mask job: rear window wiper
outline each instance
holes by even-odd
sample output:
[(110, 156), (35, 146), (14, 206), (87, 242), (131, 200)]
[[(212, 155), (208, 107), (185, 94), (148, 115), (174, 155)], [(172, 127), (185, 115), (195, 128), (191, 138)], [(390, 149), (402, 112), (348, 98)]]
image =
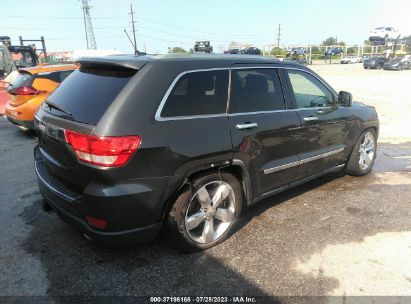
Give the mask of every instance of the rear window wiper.
[(53, 108), (66, 114), (70, 116), (73, 116), (71, 115), (73, 114), (68, 111), (53, 103), (49, 101), (45, 101), (45, 103), (50, 109)]

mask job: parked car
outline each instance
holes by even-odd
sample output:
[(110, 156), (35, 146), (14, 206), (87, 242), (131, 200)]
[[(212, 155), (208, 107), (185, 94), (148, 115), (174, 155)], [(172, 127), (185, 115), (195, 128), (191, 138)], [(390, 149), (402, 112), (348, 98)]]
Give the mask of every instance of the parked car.
[(310, 60), (305, 59), (307, 58), (290, 57), (292, 58), (286, 58), (282, 61), (287, 62), (292, 62), (300, 64), (305, 66), (308, 65), (312, 64), (312, 61)]
[(259, 48), (255, 47), (248, 47), (250, 48), (243, 49), (241, 52), (241, 54), (256, 55), (261, 55), (261, 50)]
[(400, 34), (397, 29), (396, 29), (392, 27), (379, 27), (370, 31), (369, 35), (369, 41), (374, 42), (382, 41), (386, 43), (390, 40), (394, 40), (398, 38)]
[(79, 67), (72, 64), (67, 65), (54, 65), (40, 66), (29, 68), (19, 70), (19, 75), (11, 84), (8, 88), (9, 98), (5, 108), (5, 113), (9, 121), (17, 125), (30, 129), (34, 129), (34, 116), (38, 109), (44, 101), (59, 85), (65, 78)]
[(409, 57), (398, 57), (393, 59), (392, 59), (384, 63), (383, 68), (385, 70), (409, 70), (411, 67), (411, 61)]
[(305, 48), (294, 48), (290, 50), (287, 54), (289, 56), (301, 56), (307, 54), (307, 49)]
[(361, 58), (360, 57), (352, 56), (346, 56), (339, 62), (342, 64), (346, 64), (357, 63), (361, 62)]
[(240, 54), (240, 49), (229, 49), (229, 50), (224, 53), (228, 54)]
[(344, 53), (344, 49), (341, 47), (333, 47), (329, 49), (323, 54), (326, 56), (330, 56), (339, 55)]
[(211, 53), (213, 52), (213, 48), (210, 43), (210, 41), (196, 41), (194, 46), (194, 50), (197, 54), (197, 52), (204, 53)]
[(37, 112), (35, 120), (38, 142), (34, 152), (39, 189), (45, 200), (63, 220), (75, 227), (93, 241), (114, 244), (148, 240), (154, 238), (163, 226), (168, 239), (178, 248), (185, 251), (202, 250), (213, 246), (228, 238), (234, 230), (242, 209), (274, 194), (325, 174), (343, 170), (349, 174), (360, 176), (369, 173), (375, 160), (379, 125), (375, 109), (362, 103), (352, 103), (352, 95), (346, 91), (338, 93), (313, 71), (300, 65), (262, 57), (200, 56), (115, 56), (80, 60), (80, 68), (72, 73), (46, 101)]
[(388, 61), (389, 60), (385, 57), (381, 56), (374, 56), (376, 57), (372, 57), (365, 59), (364, 58), (363, 65), (364, 69), (381, 69), (386, 61)]
[(2, 80), (0, 80), (0, 115), (4, 115), (5, 113), (5, 106), (8, 100), (8, 95), (7, 91), (8, 83), (7, 83)]

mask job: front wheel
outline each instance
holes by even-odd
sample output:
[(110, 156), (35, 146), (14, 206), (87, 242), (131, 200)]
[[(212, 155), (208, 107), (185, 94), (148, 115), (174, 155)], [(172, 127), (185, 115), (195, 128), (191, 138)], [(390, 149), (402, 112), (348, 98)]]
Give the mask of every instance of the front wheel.
[(358, 176), (362, 176), (368, 174), (371, 170), (375, 160), (376, 156), (377, 141), (376, 134), (374, 129), (368, 129), (362, 133), (353, 149), (347, 164), (346, 171), (349, 175)]
[(177, 249), (186, 252), (192, 252), (206, 249), (212, 247), (228, 238), (239, 218), (243, 201), (243, 196), (241, 186), (237, 178), (227, 172), (215, 173), (204, 175), (199, 177), (192, 182), (191, 189), (187, 189), (178, 197), (169, 213), (166, 225), (166, 232)]

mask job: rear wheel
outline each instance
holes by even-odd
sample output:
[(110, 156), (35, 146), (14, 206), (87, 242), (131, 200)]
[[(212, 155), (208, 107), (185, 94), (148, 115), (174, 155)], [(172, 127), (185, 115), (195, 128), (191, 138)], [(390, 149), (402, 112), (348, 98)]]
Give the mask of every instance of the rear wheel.
[(362, 176), (368, 174), (371, 170), (375, 160), (376, 156), (376, 150), (377, 146), (376, 135), (374, 129), (368, 129), (362, 133), (353, 149), (353, 150), (347, 164), (346, 171), (349, 174), (355, 176)]
[(241, 186), (237, 178), (230, 174), (225, 172), (216, 172), (198, 177), (192, 184), (192, 190), (188, 189), (178, 197), (169, 213), (166, 225), (166, 233), (168, 233), (173, 244), (180, 250), (186, 252), (190, 252), (202, 250), (212, 247), (228, 238), (239, 218), (243, 201), (243, 196)]

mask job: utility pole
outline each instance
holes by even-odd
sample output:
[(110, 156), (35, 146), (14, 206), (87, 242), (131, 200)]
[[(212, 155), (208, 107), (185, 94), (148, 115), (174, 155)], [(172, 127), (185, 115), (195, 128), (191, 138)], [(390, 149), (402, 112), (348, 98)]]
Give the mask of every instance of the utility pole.
[(82, 2), (83, 18), (85, 30), (87, 49), (97, 49), (96, 41), (95, 38), (94, 33), (91, 16), (90, 13), (90, 7), (87, 0), (81, 0)]
[(280, 48), (281, 32), (281, 24), (279, 24), (278, 27), (277, 42), (277, 48)]
[(138, 52), (137, 49), (136, 40), (135, 27), (134, 14), (135, 12), (133, 11), (132, 4), (130, 4), (130, 13), (129, 13), (131, 16), (132, 29), (133, 33), (134, 43), (134, 48), (135, 56)]
[(83, 17), (85, 32), (86, 45), (87, 49), (89, 49), (89, 45), (88, 36), (87, 29), (86, 16), (86, 12), (84, 6), (82, 7), (83, 9)]

